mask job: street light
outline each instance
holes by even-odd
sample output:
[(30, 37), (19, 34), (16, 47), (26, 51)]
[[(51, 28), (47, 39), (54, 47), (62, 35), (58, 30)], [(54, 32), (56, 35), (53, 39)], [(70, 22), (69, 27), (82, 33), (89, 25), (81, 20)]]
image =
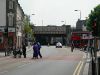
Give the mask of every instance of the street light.
[(64, 21), (60, 21), (64, 23), (63, 25), (66, 25), (66, 20)]
[(81, 10), (76, 10), (74, 11), (79, 11), (80, 13), (80, 21), (81, 19)]
[(36, 14), (31, 14), (28, 16), (30, 20), (31, 15), (32, 16)]
[(31, 14), (34, 15), (36, 14)]

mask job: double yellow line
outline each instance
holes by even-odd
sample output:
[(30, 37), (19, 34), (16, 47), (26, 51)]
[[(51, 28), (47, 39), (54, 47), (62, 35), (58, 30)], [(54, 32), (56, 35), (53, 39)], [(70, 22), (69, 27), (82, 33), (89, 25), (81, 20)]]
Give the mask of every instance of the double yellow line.
[(80, 75), (81, 70), (83, 66), (83, 62), (81, 61), (80, 61), (77, 66), (73, 74), (74, 75)]

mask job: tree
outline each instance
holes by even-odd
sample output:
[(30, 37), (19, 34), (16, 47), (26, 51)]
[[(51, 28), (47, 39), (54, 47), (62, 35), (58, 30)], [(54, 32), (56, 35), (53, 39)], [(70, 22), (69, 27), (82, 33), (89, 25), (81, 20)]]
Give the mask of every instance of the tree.
[(28, 37), (29, 39), (29, 34), (31, 36), (31, 40), (35, 41), (34, 40), (34, 36), (33, 32), (30, 21), (30, 17), (27, 15), (25, 15), (24, 22), (24, 33), (27, 39)]
[(24, 22), (24, 33), (30, 33), (32, 30), (30, 26), (30, 19), (28, 15), (25, 15)]
[(95, 21), (96, 19), (96, 31), (97, 35), (95, 36), (100, 36), (100, 32), (99, 34), (100, 30), (100, 4), (98, 5), (93, 9), (95, 10), (91, 10), (91, 14), (90, 12), (89, 17), (86, 21), (86, 24), (87, 28), (89, 31), (93, 31), (94, 20)]

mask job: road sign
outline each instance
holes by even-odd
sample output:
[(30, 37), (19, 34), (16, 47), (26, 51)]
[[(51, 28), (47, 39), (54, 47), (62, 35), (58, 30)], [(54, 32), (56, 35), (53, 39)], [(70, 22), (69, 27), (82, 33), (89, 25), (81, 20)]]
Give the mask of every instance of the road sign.
[(8, 32), (15, 32), (15, 28), (8, 28)]

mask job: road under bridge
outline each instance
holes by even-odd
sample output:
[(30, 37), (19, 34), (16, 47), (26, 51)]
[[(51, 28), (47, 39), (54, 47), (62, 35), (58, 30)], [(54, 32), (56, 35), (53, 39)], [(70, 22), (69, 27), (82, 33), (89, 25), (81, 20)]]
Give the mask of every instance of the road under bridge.
[(70, 37), (71, 29), (70, 25), (66, 25), (62, 26), (34, 26), (33, 29), (34, 34), (36, 42), (37, 41), (38, 41), (43, 45), (47, 45), (48, 43), (52, 45), (53, 45), (57, 42), (61, 42), (64, 46), (67, 42), (68, 44), (70, 40), (69, 41)]

